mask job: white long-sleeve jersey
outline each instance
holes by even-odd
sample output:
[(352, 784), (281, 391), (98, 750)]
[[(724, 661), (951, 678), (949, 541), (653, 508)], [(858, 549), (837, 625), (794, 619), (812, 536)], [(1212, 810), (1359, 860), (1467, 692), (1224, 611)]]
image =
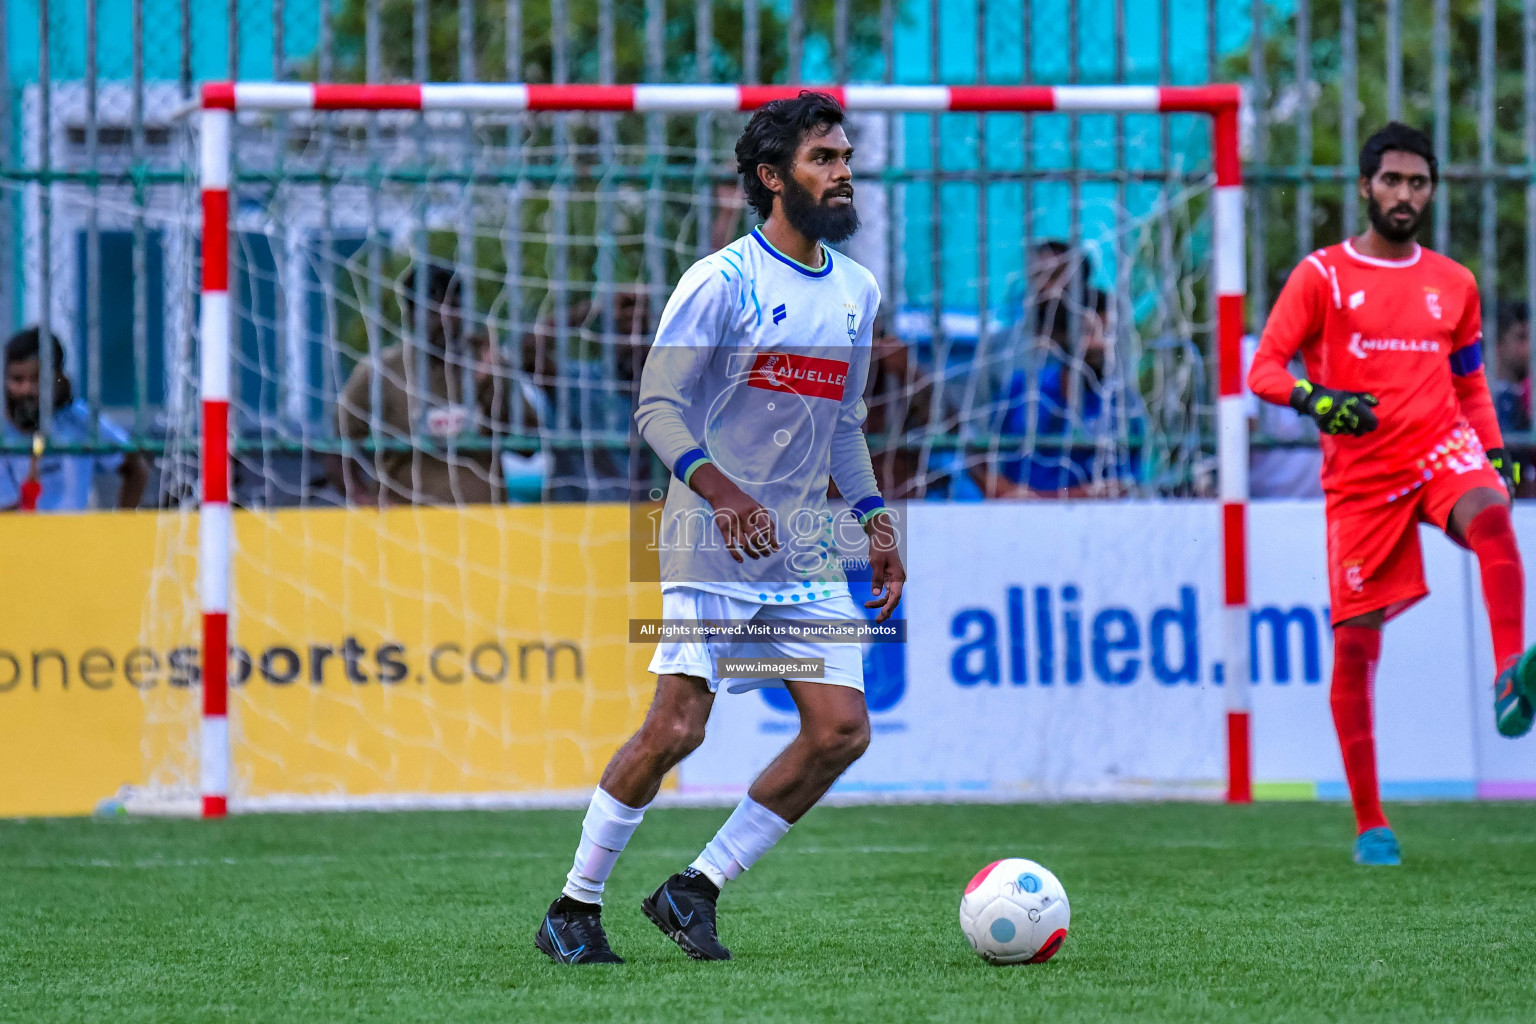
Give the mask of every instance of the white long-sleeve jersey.
[[(867, 269), (824, 246), (822, 267), (813, 269), (782, 254), (756, 230), (690, 267), (666, 304), (643, 374), (635, 419), (640, 434), (673, 473), (657, 533), (662, 589), (687, 586), (754, 601), (782, 603), (816, 600), (847, 589), (837, 556), (827, 495), (829, 474), (861, 524), (883, 508), (863, 431), (866, 409), (862, 396), (868, 375), (873, 327), (880, 301), (879, 287)], [(711, 462), (772, 514), (782, 550), (769, 557), (736, 563), (725, 548), (707, 503), (688, 486), (689, 477), (706, 461)]]

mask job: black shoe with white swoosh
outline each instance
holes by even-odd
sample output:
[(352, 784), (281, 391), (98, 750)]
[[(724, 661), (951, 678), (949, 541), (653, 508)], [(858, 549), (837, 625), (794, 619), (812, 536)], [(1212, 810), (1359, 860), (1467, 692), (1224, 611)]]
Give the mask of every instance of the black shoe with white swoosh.
[(536, 934), (536, 947), (556, 962), (565, 964), (620, 963), (625, 962), (610, 947), (600, 919), (600, 906), (580, 902), (562, 894), (550, 907)]
[(720, 891), (705, 875), (691, 868), (672, 876), (641, 904), (642, 910), (651, 921), (694, 960), (731, 960), (731, 954), (719, 941), (716, 924), (716, 906)]

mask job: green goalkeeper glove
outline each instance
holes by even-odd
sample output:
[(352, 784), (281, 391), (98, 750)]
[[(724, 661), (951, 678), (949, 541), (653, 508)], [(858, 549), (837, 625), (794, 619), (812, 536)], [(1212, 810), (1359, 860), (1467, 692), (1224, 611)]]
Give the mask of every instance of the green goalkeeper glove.
[(1486, 452), (1488, 460), (1503, 480), (1509, 495), (1513, 497), (1521, 480), (1521, 465), (1506, 448), (1493, 448)]
[(1303, 379), (1297, 381), (1288, 402), (1296, 411), (1313, 419), (1323, 434), (1334, 435), (1346, 434), (1358, 437), (1376, 429), (1379, 424), (1372, 408), (1378, 405), (1378, 400), (1373, 394), (1336, 390), (1317, 385)]

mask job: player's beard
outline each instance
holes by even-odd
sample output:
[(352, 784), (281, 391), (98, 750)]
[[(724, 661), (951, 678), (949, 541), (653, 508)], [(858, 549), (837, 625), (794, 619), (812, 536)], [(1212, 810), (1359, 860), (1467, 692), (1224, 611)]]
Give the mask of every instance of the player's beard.
[(834, 243), (841, 242), (852, 236), (860, 227), (859, 215), (851, 201), (851, 186), (847, 189), (851, 202), (846, 206), (833, 206), (826, 202), (830, 190), (819, 200), (807, 189), (799, 184), (792, 175), (785, 175), (783, 179), (785, 188), (781, 195), (781, 208), (787, 223), (810, 241), (823, 240)]
[(1428, 205), (1418, 211), (1406, 227), (1400, 227), (1389, 219), (1389, 214), (1403, 209), (1413, 214), (1412, 207), (1404, 203), (1394, 207), (1391, 211), (1384, 211), (1373, 196), (1368, 196), (1367, 211), (1370, 222), (1377, 233), (1390, 242), (1398, 244), (1409, 241), (1416, 236), (1429, 210)]

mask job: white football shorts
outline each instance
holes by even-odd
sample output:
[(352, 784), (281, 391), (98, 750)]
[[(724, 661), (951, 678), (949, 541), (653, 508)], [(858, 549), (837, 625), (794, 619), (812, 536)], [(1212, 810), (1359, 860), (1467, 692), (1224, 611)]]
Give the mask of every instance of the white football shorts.
[[(825, 677), (809, 681), (845, 686), (864, 692), (863, 644), (857, 642), (827, 643), (772, 639), (745, 641), (734, 638), (710, 641), (659, 642), (648, 669), (655, 674), (678, 674), (704, 678), (711, 692), (719, 691), (716, 658), (817, 658), (825, 660)], [(752, 620), (768, 622), (775, 620), (865, 620), (865, 616), (844, 585), (842, 593), (809, 604), (765, 604), (687, 587), (676, 587), (663, 592), (662, 618), (668, 620)], [(731, 694), (767, 687), (784, 687), (782, 678), (731, 678), (725, 690)]]

